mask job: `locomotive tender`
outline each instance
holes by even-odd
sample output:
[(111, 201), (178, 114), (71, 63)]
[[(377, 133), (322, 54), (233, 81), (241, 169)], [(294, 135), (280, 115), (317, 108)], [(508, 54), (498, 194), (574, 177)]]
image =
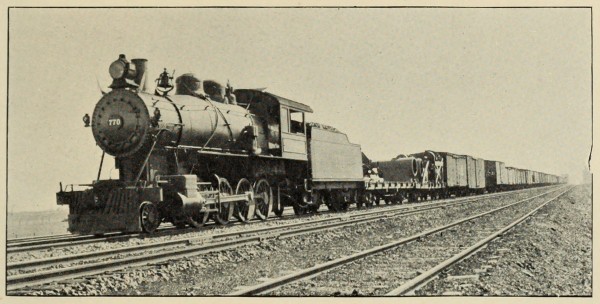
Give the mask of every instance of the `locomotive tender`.
[[(170, 222), (179, 227), (200, 227), (211, 219), (224, 226), (234, 217), (243, 223), (255, 218), (266, 220), (270, 212), (280, 216), (286, 206), (292, 206), (296, 214), (313, 213), (324, 203), (332, 211), (344, 211), (353, 203), (358, 206), (378, 204), (381, 200), (390, 203), (428, 198), (435, 198), (520, 188), (529, 185), (546, 185), (560, 182), (556, 176), (508, 167), (501, 163), (450, 153), (427, 151), (406, 156), (402, 155), (390, 161), (372, 162), (362, 154), (360, 146), (349, 142), (346, 135), (329, 126), (305, 122), (305, 114), (313, 112), (309, 106), (260, 90), (231, 88), (210, 80), (201, 80), (192, 74), (182, 74), (172, 83), (173, 77), (165, 71), (158, 77), (155, 92), (148, 92), (146, 59), (134, 59), (129, 62), (123, 54), (108, 67), (113, 80), (110, 92), (104, 94), (97, 103), (91, 118), (86, 114), (83, 122), (90, 127), (97, 144), (103, 151), (98, 178), (90, 184), (60, 188), (56, 203), (69, 205), (69, 231), (78, 234), (101, 234), (111, 232), (152, 232), (163, 222)], [(105, 153), (114, 156), (119, 173), (119, 180), (99, 180)], [(385, 175), (383, 179), (368, 176), (377, 169)]]

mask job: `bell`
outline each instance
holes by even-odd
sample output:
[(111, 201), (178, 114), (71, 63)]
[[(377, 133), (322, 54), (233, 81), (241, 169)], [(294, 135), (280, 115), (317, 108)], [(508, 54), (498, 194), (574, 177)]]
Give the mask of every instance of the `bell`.
[(157, 87), (155, 91), (156, 94), (164, 96), (174, 88), (173, 84), (172, 83), (173, 76), (168, 73), (165, 67), (164, 70), (155, 81), (157, 83)]
[(163, 74), (162, 72), (157, 80), (158, 84), (158, 87), (168, 89), (173, 87), (171, 81), (173, 77), (170, 76), (165, 68), (163, 72)]

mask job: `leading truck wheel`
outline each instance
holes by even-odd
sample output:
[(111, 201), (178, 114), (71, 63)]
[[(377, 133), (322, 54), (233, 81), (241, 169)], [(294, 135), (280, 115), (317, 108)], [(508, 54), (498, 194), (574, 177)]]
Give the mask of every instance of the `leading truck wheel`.
[(155, 231), (161, 223), (161, 219), (158, 210), (155, 205), (151, 202), (143, 202), (140, 206), (140, 221), (142, 230), (147, 233), (151, 233)]
[[(233, 213), (232, 203), (228, 202), (224, 203), (219, 200), (217, 207), (218, 211), (213, 215), (213, 219), (220, 225), (227, 225)], [(219, 178), (219, 197), (225, 197), (229, 196), (233, 194), (233, 190), (228, 181), (224, 178)]]
[(266, 179), (261, 179), (254, 185), (254, 191), (256, 208), (255, 213), (258, 218), (263, 221), (267, 219), (269, 211), (272, 209), (272, 191), (270, 185)]

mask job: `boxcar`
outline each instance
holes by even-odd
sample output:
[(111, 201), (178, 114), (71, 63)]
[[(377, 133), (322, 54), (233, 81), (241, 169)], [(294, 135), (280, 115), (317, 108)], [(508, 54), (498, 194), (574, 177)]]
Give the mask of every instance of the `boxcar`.
[(497, 187), (497, 185), (501, 184), (501, 172), (499, 166), (500, 162), (496, 161), (489, 160), (485, 160), (484, 163), (485, 169), (486, 185), (488, 189), (489, 192), (495, 191), (495, 187)]
[(467, 171), (467, 178), (469, 191), (472, 193), (482, 193), (485, 188), (485, 172), (484, 163), (483, 159), (477, 158), (470, 156), (466, 155)]
[(465, 155), (460, 155), (444, 152), (438, 153), (442, 156), (444, 163), (444, 170), (443, 177), (446, 184), (449, 193), (457, 195), (464, 195), (468, 190), (468, 186), (467, 159)]

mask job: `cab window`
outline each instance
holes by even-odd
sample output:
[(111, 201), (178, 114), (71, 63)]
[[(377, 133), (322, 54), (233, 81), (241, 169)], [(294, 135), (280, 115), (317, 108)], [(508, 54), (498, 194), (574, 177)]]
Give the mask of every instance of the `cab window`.
[(290, 110), (290, 119), (291, 121), (290, 125), (291, 129), (291, 133), (304, 133), (304, 112)]

